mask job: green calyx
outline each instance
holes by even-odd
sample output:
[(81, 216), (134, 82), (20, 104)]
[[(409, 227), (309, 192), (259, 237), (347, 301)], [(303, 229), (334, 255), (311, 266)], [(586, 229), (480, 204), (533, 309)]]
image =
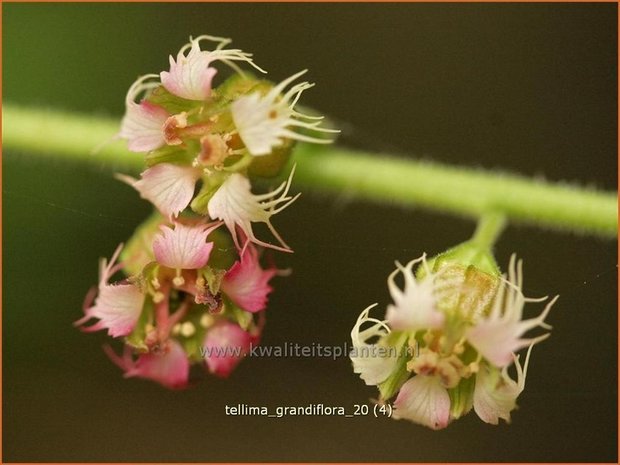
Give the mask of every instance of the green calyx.
[(157, 212), (153, 212), (150, 216), (137, 227), (131, 237), (127, 242), (120, 255), (120, 260), (123, 264), (123, 271), (128, 276), (136, 276), (142, 274), (144, 266), (156, 260), (152, 250), (152, 244), (155, 237), (160, 231), (159, 227), (164, 223), (163, 217)]
[(493, 255), (489, 248), (481, 246), (472, 239), (447, 250), (428, 260), (429, 266), (434, 273), (447, 266), (457, 266), (465, 269), (472, 267), (479, 271), (494, 277), (500, 276), (501, 272)]
[(475, 376), (471, 376), (468, 378), (463, 378), (455, 388), (448, 389), (448, 393), (450, 397), (450, 414), (451, 418), (457, 419), (463, 416), (469, 412), (473, 405), (473, 399), (475, 384)]
[(145, 342), (148, 325), (152, 325), (153, 321), (154, 305), (151, 299), (146, 299), (140, 316), (132, 332), (125, 338), (125, 342), (138, 351), (143, 352), (147, 352), (150, 350)]
[(409, 340), (409, 333), (397, 331), (393, 331), (385, 337), (384, 341), (386, 346), (395, 348), (398, 352), (398, 360), (395, 368), (387, 379), (377, 386), (382, 400), (388, 400), (397, 393), (410, 376), (410, 373), (407, 369), (407, 364), (411, 358), (411, 356), (408, 351), (407, 344)]

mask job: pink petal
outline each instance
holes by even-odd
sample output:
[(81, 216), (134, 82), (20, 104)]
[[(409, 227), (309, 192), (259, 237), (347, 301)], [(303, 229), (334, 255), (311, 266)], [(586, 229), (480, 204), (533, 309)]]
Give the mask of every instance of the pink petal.
[(504, 367), (509, 365), (513, 360), (513, 353), (530, 344), (529, 340), (520, 339), (518, 331), (518, 323), (502, 320), (482, 320), (473, 327), (467, 330), (466, 337), (472, 346), (485, 358), (494, 365), (498, 367)]
[(169, 92), (179, 97), (191, 100), (204, 100), (210, 96), (211, 92), (212, 80), (218, 70), (209, 66), (212, 60), (210, 53), (206, 51), (201, 51), (197, 42), (193, 42), (189, 54), (185, 57), (181, 51), (177, 56), (176, 62), (170, 55), (170, 68), (169, 72), (165, 71), (160, 73), (160, 78), (163, 85)]
[(113, 337), (126, 336), (132, 332), (142, 311), (145, 297), (135, 285), (131, 284), (119, 284), (117, 285), (107, 285), (100, 287), (98, 296), (93, 307), (87, 310), (87, 313), (90, 317), (97, 318), (101, 321), (94, 326), (98, 329), (108, 328), (108, 335)]
[(189, 361), (181, 345), (176, 341), (171, 339), (163, 352), (159, 353), (151, 353), (140, 355), (132, 366), (128, 366), (125, 375), (127, 377), (138, 377), (150, 379), (155, 381), (170, 389), (180, 389), (187, 386), (189, 374)]
[(405, 383), (401, 388), (397, 397), (394, 403), (394, 418), (399, 419), (403, 418), (426, 426), (432, 429), (443, 429), (449, 424), (450, 402), (448, 391), (441, 384), (439, 378), (432, 376), (416, 375)]
[(242, 254), (240, 261), (235, 262), (223, 278), (222, 285), (222, 289), (234, 303), (244, 310), (251, 312), (257, 312), (265, 309), (267, 302), (267, 296), (273, 289), (268, 283), (271, 278), (276, 274), (277, 270), (273, 269), (263, 270), (260, 265), (256, 248), (249, 242)]
[(192, 199), (196, 182), (201, 177), (201, 170), (187, 166), (182, 166), (166, 163), (161, 163), (148, 169), (141, 174), (141, 179), (132, 183), (133, 187), (137, 189), (141, 196), (154, 204), (165, 216), (170, 217), (176, 216), (187, 207)]
[(204, 341), (203, 352), (207, 366), (210, 372), (221, 377), (227, 377), (250, 350), (253, 340), (250, 335), (236, 324), (226, 321), (217, 324), (208, 331)]
[(208, 227), (204, 225), (192, 226), (186, 226), (180, 223), (176, 223), (174, 229), (167, 226), (160, 226), (162, 233), (156, 237), (153, 243), (153, 249), (156, 259), (160, 264), (170, 268), (179, 269), (196, 269), (201, 268), (206, 265), (213, 247), (213, 243), (207, 241), (207, 236), (213, 231), (214, 227)]
[(516, 382), (508, 376), (506, 369), (500, 371), (495, 368), (490, 368), (483, 364), (476, 377), (473, 403), (475, 412), (481, 420), (487, 423), (497, 425), (500, 418), (509, 423), (511, 419), (510, 413), (516, 408), (516, 401), (519, 395), (523, 391), (525, 380), (525, 375), (519, 362), (515, 356), (515, 364), (517, 368), (518, 380)]
[(137, 152), (147, 152), (157, 149), (165, 144), (163, 126), (170, 115), (163, 108), (145, 101), (138, 104), (133, 102), (127, 103), (126, 113), (122, 121), (119, 136), (128, 140), (128, 147), (130, 151)]
[(115, 263), (122, 249), (122, 243), (114, 253), (109, 264), (104, 258), (100, 264), (100, 278), (97, 298), (94, 288), (87, 294), (84, 304), (84, 317), (73, 323), (78, 327), (93, 318), (100, 319), (97, 323), (81, 329), (88, 332), (97, 331), (103, 329), (108, 329), (108, 334), (113, 337), (127, 336), (134, 328), (143, 308), (145, 297), (136, 285), (124, 283), (116, 284), (108, 284), (108, 281), (114, 273), (118, 271), (121, 265)]

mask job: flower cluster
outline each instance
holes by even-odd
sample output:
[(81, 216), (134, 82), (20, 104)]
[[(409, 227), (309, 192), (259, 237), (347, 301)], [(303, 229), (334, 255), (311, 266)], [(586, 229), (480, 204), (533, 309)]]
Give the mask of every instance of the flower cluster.
[[(142, 197), (153, 204), (157, 212), (136, 230), (126, 247), (119, 246), (109, 261), (101, 260), (99, 286), (88, 294), (84, 306), (84, 316), (74, 323), (85, 331), (105, 330), (114, 338), (122, 338), (125, 345), (120, 356), (107, 346), (108, 355), (130, 377), (148, 378), (170, 388), (181, 388), (188, 385), (191, 364), (203, 362), (210, 373), (226, 377), (260, 338), (268, 296), (272, 289), (269, 282), (278, 272), (274, 265), (264, 269), (260, 262), (261, 248), (292, 252), (271, 223), (271, 217), (289, 206), (298, 196), (289, 195), (294, 170), (272, 191), (261, 194), (252, 193), (251, 176), (277, 177), (285, 166), (295, 142), (328, 143), (333, 141), (323, 134), (338, 132), (322, 127), (322, 118), (299, 112), (296, 106), (302, 92), (313, 85), (307, 82), (293, 84), (305, 71), (296, 74), (276, 85), (255, 77), (238, 65), (244, 64), (259, 72), (265, 72), (254, 63), (250, 54), (227, 47), (231, 40), (201, 35), (183, 46), (175, 58), (170, 56), (170, 70), (141, 77), (129, 88), (126, 99), (126, 110), (118, 137), (127, 140), (129, 151), (144, 153), (147, 168), (138, 180), (122, 174), (117, 176), (135, 188)], [(218, 62), (232, 69), (232, 75), (216, 87), (212, 86)], [(257, 238), (254, 223), (264, 223), (277, 243)], [(129, 277), (112, 282), (114, 275), (122, 270)], [(202, 49), (205, 41), (215, 44), (212, 50)]]
[[(548, 303), (540, 315), (531, 319), (522, 319), (525, 302), (540, 301), (547, 299), (527, 299), (522, 292), (522, 265), (512, 256), (507, 277), (449, 260), (426, 260), (425, 255), (403, 266), (397, 262), (397, 269), (388, 277), (388, 286), (393, 303), (386, 307), (385, 321), (369, 317), (372, 306), (362, 311), (351, 333), (354, 350), (351, 355), (354, 370), (369, 385), (377, 385), (383, 402), (395, 396), (393, 418), (406, 419), (434, 429), (444, 428), (452, 421), (474, 409), (478, 416), (487, 423), (498, 424), (500, 418), (509, 423), (511, 411), (515, 409), (517, 398), (524, 388), (532, 346), (548, 337), (549, 333), (525, 338), (525, 332), (538, 327), (549, 329), (545, 319), (557, 297)], [(529, 348), (523, 364), (515, 353), (525, 347)], [(509, 375), (508, 368), (514, 364), (516, 371), (516, 380)], [(396, 284), (397, 275), (401, 275), (404, 282), (402, 289)]]

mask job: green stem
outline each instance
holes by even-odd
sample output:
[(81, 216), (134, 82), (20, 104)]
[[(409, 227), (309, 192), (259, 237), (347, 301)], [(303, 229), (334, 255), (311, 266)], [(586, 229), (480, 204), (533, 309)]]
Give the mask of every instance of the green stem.
[[(381, 202), (396, 203), (412, 207), (421, 207), (449, 213), (477, 218), (491, 211), (503, 215), (509, 220), (612, 238), (617, 235), (617, 192), (603, 192), (565, 184), (556, 184), (503, 173), (478, 170), (410, 159), (395, 158), (380, 154), (349, 150), (338, 146), (314, 146), (300, 143), (295, 152), (297, 185), (318, 191)], [(114, 141), (102, 147), (93, 156), (92, 149), (111, 139), (118, 130), (118, 120), (109, 118), (14, 106), (5, 104), (3, 108), (3, 143), (6, 150), (61, 156), (66, 159), (81, 160), (108, 166), (112, 169), (125, 169), (137, 171), (144, 167), (142, 155), (129, 153), (122, 141)]]
[(68, 160), (85, 161), (122, 169), (137, 171), (144, 168), (144, 161), (142, 155), (128, 152), (124, 141), (113, 139), (119, 128), (119, 121), (116, 119), (44, 109), (23, 107), (3, 104), (2, 113), (2, 142), (5, 149), (61, 157)]
[(505, 215), (495, 212), (491, 212), (481, 216), (479, 220), (473, 236), (470, 242), (475, 244), (481, 248), (491, 250), (507, 225), (507, 221)]
[(366, 199), (379, 202), (394, 203), (411, 207), (421, 207), (468, 217), (477, 218), (490, 211), (504, 214), (509, 221), (611, 238), (615, 238), (617, 233), (618, 206), (616, 192), (604, 192), (572, 185), (534, 180), (511, 174), (473, 169), (349, 150), (336, 146), (327, 148), (305, 145), (300, 145), (294, 154), (297, 164), (296, 183), (319, 191)]

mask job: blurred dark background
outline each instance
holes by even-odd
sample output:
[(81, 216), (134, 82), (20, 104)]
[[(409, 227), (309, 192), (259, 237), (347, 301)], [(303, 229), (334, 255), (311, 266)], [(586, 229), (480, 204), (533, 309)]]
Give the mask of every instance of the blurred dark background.
[[(105, 335), (83, 335), (70, 324), (81, 315), (82, 296), (97, 280), (97, 261), (126, 239), (150, 209), (133, 191), (112, 178), (112, 171), (8, 150), (3, 155), (3, 461), (617, 461), (617, 242), (511, 225), (496, 248), (498, 260), (505, 265), (514, 251), (525, 260), (525, 290), (527, 295), (562, 295), (547, 321), (554, 325), (552, 337), (534, 350), (527, 383), (511, 425), (489, 426), (472, 413), (439, 433), (406, 422), (372, 418), (292, 417), (279, 419), (224, 416), (224, 405), (296, 406), (317, 403), (348, 406), (366, 402), (377, 393), (353, 374), (348, 359), (246, 359), (228, 381), (208, 378), (191, 390), (173, 393), (143, 380), (125, 380), (100, 350)], [(617, 6), (613, 4), (3, 4), (3, 101), (120, 117), (127, 88), (138, 75), (166, 69), (168, 54), (177, 52), (190, 35), (209, 34), (234, 38), (233, 45), (251, 53), (276, 82), (305, 67), (317, 86), (304, 94), (303, 103), (330, 115), (345, 129), (344, 144), (460, 165), (504, 170), (607, 189), (617, 189)], [(372, 302), (388, 303), (386, 280), (395, 259), (405, 261), (426, 252), (434, 254), (469, 237), (474, 222), (440, 214), (304, 194), (294, 206), (276, 218), (275, 224), (297, 253), (279, 258), (281, 265), (295, 268), (292, 277), (280, 280), (271, 299), (264, 343), (337, 344), (345, 342), (359, 312)]]

